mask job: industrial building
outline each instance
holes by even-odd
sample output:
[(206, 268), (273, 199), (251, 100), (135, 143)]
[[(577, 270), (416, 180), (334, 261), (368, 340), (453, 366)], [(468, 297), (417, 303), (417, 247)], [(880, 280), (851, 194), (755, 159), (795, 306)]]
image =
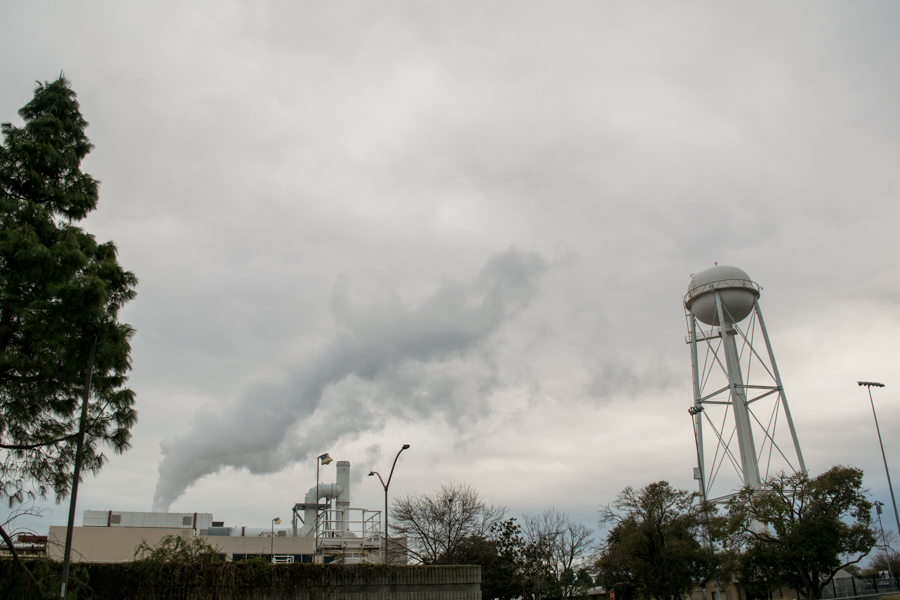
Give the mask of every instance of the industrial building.
[[(281, 520), (273, 520), (269, 527), (226, 526), (224, 521), (214, 521), (211, 513), (164, 513), (85, 510), (82, 527), (73, 528), (72, 560), (76, 562), (124, 562), (134, 560), (137, 548), (144, 543), (153, 548), (167, 535), (181, 536), (187, 541), (197, 536), (214, 548), (228, 560), (241, 560), (252, 557), (262, 557), (278, 562), (358, 563), (363, 562), (383, 562), (385, 543), (382, 533), (382, 512), (350, 507), (350, 462), (338, 461), (336, 483), (316, 485), (307, 492), (304, 502), (293, 505), (290, 527), (278, 529)], [(49, 533), (48, 557), (58, 560), (62, 559), (67, 527), (51, 526)], [(392, 562), (406, 562), (404, 552), (395, 552), (395, 548), (405, 548), (406, 539), (390, 539)], [(404, 557), (398, 561), (393, 555)]]

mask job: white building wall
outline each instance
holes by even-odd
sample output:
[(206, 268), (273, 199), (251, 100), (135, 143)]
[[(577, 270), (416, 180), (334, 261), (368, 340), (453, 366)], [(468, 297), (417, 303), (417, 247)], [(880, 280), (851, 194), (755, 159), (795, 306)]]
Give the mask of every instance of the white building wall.
[[(76, 562), (125, 562), (132, 561), (136, 550), (143, 543), (154, 548), (166, 535), (179, 535), (189, 541), (194, 532), (181, 528), (174, 529), (156, 528), (138, 528), (74, 527), (73, 532), (71, 561)], [(51, 526), (49, 530), (48, 557), (54, 560), (61, 561), (63, 557), (67, 528), (63, 526)]]

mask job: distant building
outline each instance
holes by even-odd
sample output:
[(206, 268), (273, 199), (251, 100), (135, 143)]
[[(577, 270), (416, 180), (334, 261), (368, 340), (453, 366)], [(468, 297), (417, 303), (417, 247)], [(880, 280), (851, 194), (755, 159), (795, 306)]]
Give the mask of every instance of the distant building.
[[(319, 536), (296, 534), (290, 529), (272, 529), (241, 527), (225, 527), (223, 522), (214, 522), (211, 513), (150, 513), (115, 511), (85, 511), (82, 527), (73, 529), (72, 558), (73, 562), (126, 562), (134, 560), (137, 548), (143, 543), (154, 548), (166, 535), (178, 535), (189, 541), (195, 535), (213, 547), (228, 560), (241, 560), (250, 557), (269, 557), (278, 562), (313, 562), (318, 543), (318, 562), (381, 562), (382, 540), (379, 529), (364, 536), (352, 526), (356, 523), (347, 518), (353, 509), (344, 509), (340, 523), (346, 528), (340, 529), (329, 527), (335, 520), (326, 516), (320, 517)], [(65, 526), (50, 526), (48, 557), (58, 560), (62, 560), (66, 531)], [(392, 544), (400, 542), (405, 548), (405, 540), (391, 540)]]
[[(136, 549), (143, 543), (155, 548), (166, 535), (178, 535), (187, 540), (197, 536), (213, 547), (228, 560), (241, 560), (250, 557), (266, 557), (275, 562), (339, 562), (344, 563), (383, 562), (384, 540), (382, 535), (381, 512), (350, 507), (350, 462), (337, 461), (337, 483), (314, 485), (307, 493), (304, 502), (295, 504), (291, 510), (292, 516), (290, 528), (276, 529), (272, 526), (260, 528), (226, 526), (223, 521), (214, 521), (212, 513), (172, 513), (105, 511), (86, 510), (82, 527), (73, 528), (72, 560), (78, 562), (124, 562), (134, 560)], [(67, 527), (54, 526), (50, 528), (48, 556), (54, 559), (62, 559)], [(401, 547), (401, 552), (391, 551), (391, 563), (406, 563), (406, 538), (390, 538), (391, 547)]]
[[(22, 558), (42, 557), (47, 555), (48, 540), (48, 536), (42, 536), (25, 533), (21, 533), (17, 535), (13, 541), (13, 547), (18, 555)], [(7, 558), (13, 555), (6, 544), (0, 542), (0, 557)]]

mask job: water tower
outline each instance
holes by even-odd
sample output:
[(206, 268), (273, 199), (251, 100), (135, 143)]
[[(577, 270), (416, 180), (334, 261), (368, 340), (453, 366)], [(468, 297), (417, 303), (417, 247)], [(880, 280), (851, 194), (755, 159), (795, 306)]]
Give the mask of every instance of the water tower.
[[(703, 499), (715, 502), (727, 500), (738, 488), (745, 486), (757, 488), (770, 475), (780, 471), (807, 472), (759, 303), (760, 288), (742, 269), (722, 265), (708, 269), (692, 277), (684, 302), (688, 332), (686, 340), (691, 349), (694, 404), (689, 411), (693, 418), (698, 462), (695, 472)], [(710, 434), (711, 442), (705, 445), (705, 433)]]

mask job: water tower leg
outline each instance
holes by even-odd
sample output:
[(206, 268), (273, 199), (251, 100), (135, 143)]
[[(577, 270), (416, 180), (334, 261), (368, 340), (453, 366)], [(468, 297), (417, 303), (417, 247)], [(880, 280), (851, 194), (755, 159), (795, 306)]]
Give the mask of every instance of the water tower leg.
[(734, 328), (730, 321), (726, 321), (720, 295), (717, 291), (715, 294), (718, 317), (726, 361), (731, 399), (739, 446), (743, 472), (744, 484), (755, 489), (760, 489), (760, 477), (747, 404), (739, 360), (737, 353)]
[(779, 390), (781, 400), (799, 463), (800, 470), (803, 474), (807, 473), (798, 438), (791, 415), (782, 383), (768, 335), (763, 316), (757, 299), (755, 302), (755, 309), (758, 319), (772, 368), (774, 378)]
[[(692, 370), (694, 399), (694, 405), (696, 409), (702, 409), (701, 396), (701, 388), (697, 348), (697, 334), (696, 319), (692, 312), (688, 310), (688, 316), (690, 324)], [(696, 443), (698, 456), (698, 467), (700, 471), (700, 479), (699, 483), (702, 502), (706, 502), (707, 498), (706, 481), (705, 458), (703, 444), (702, 417), (701, 411), (697, 410), (692, 418), (695, 420)]]

